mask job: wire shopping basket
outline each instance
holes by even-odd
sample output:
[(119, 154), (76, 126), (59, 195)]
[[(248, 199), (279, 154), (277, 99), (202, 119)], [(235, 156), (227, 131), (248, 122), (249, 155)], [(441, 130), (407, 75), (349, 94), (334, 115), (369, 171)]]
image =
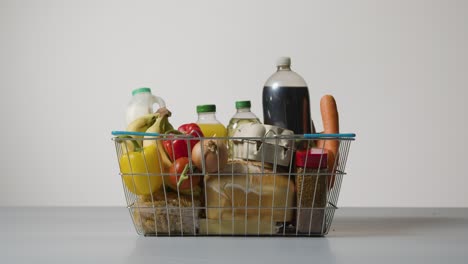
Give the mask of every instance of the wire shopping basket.
[[(112, 134), (128, 209), (138, 234), (149, 236), (325, 236), (330, 229), (337, 203), (351, 142), (355, 140), (355, 134), (314, 134), (264, 137), (236, 137), (212, 138), (204, 137), (196, 138), (185, 135), (165, 135), (154, 133), (115, 131)], [(226, 151), (219, 149), (207, 154), (210, 144), (227, 145)], [(177, 157), (178, 151), (186, 154), (185, 165), (182, 170)], [(192, 149), (198, 142), (201, 155), (192, 154)]]

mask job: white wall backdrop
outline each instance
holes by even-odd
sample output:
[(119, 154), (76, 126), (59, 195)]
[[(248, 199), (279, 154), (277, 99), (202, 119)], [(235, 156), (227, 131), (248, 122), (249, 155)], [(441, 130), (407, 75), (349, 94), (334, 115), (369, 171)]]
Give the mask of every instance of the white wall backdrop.
[(275, 70), (274, 63), (277, 56), (291, 56), (294, 68), (308, 82), (311, 95), (313, 119), (321, 129), (319, 101), (322, 94), (331, 93), (336, 97), (339, 106), (342, 132), (355, 132), (358, 136), (348, 159), (348, 175), (344, 178), (339, 206), (394, 206), (453, 207), (468, 206), (468, 180), (464, 169), (467, 162), (468, 36), (468, 1), (240, 1), (51, 1), (2, 1), (0, 5), (0, 76), (1, 167), (0, 206), (38, 206), (125, 205), (124, 197), (110, 130), (124, 129), (124, 112), (132, 89), (146, 85), (165, 100), (173, 113), (172, 122), (176, 126), (196, 119), (195, 105), (206, 103), (217, 103), (219, 120), (226, 124), (234, 111), (234, 100), (251, 99), (255, 113), (262, 118), (261, 94), (263, 83)]

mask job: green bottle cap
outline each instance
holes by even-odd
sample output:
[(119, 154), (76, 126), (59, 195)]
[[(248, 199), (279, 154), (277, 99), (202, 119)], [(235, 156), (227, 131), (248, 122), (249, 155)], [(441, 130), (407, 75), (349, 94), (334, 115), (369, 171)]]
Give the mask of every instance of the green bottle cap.
[(132, 96), (139, 93), (143, 93), (146, 92), (151, 93), (151, 89), (146, 87), (141, 87), (143, 88), (138, 88), (133, 90), (132, 92)]
[(216, 105), (212, 104), (208, 104), (210, 105), (198, 105), (196, 109), (197, 109), (197, 113), (214, 112), (216, 112)]
[(236, 101), (235, 105), (236, 109), (246, 108), (250, 108), (251, 106), (251, 101)]

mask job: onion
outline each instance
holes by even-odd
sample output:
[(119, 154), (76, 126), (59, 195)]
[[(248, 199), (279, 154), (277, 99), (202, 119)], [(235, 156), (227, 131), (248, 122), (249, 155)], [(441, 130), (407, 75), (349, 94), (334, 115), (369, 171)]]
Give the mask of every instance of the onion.
[[(214, 140), (211, 139), (207, 140), (203, 140), (199, 142), (193, 147), (192, 152), (192, 160), (194, 165), (201, 170), (203, 170), (203, 165), (206, 173), (213, 173), (223, 169), (227, 163), (228, 159), (228, 152), (227, 148), (225, 144), (222, 140)], [(203, 153), (201, 152), (203, 148)]]

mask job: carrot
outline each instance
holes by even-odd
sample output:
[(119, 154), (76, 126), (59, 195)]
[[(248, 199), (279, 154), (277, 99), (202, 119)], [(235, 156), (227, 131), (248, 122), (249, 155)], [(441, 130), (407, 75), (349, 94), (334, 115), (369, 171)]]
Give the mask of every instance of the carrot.
[[(321, 98), (320, 105), (322, 120), (324, 129), (323, 133), (328, 134), (334, 134), (339, 133), (339, 117), (336, 102), (333, 96), (329, 95), (326, 95)], [(329, 180), (329, 188), (333, 187), (335, 180), (335, 172), (336, 168), (335, 159), (337, 158), (339, 146), (339, 140), (334, 140), (327, 139), (325, 140), (317, 140), (317, 148), (323, 148), (327, 151), (328, 155), (328, 168), (332, 174)]]

